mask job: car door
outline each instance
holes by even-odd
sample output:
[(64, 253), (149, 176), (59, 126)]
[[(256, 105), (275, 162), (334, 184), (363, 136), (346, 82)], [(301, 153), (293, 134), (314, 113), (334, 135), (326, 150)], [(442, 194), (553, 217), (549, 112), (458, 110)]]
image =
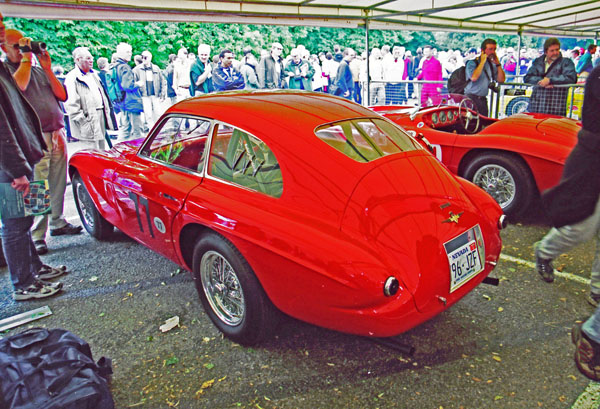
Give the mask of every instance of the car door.
[(175, 216), (180, 210), (189, 192), (201, 183), (203, 178), (205, 156), (212, 124), (210, 120), (182, 115), (171, 115), (166, 117), (144, 143), (137, 155), (133, 156), (128, 164), (117, 169), (114, 176), (115, 193), (124, 232), (144, 244), (174, 261), (179, 261), (173, 243), (172, 223)]

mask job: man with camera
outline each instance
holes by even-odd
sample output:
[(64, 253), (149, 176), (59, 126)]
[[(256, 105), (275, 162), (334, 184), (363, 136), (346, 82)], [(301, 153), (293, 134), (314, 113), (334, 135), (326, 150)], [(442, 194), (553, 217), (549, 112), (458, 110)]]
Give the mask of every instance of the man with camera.
[[(2, 140), (0, 144), (0, 182), (9, 183), (16, 190), (26, 195), (29, 191), (29, 184), (33, 176), (33, 168), (43, 156), (43, 150), (46, 149), (39, 120), (31, 105), (20, 90), (6, 64), (0, 61), (0, 136)], [(13, 296), (16, 301), (45, 298), (57, 294), (63, 286), (58, 282), (51, 283), (42, 280), (56, 278), (66, 271), (65, 267), (53, 268), (42, 263), (34, 247), (30, 231), (33, 221), (33, 216), (20, 217), (3, 219), (1, 231), (2, 245), (14, 289)], [(0, 44), (5, 48), (5, 29), (1, 12), (0, 15)], [(31, 64), (29, 61), (21, 64)]]
[[(32, 236), (38, 254), (46, 254), (48, 250), (45, 240), (49, 222), (51, 236), (80, 234), (82, 226), (75, 226), (67, 222), (63, 215), (63, 206), (67, 180), (66, 170), (67, 164), (67, 156), (64, 123), (64, 116), (58, 101), (65, 101), (67, 97), (66, 90), (54, 74), (51, 67), (51, 58), (45, 47), (44, 43), (33, 41), (29, 38), (24, 37), (20, 31), (10, 29), (6, 30), (5, 43), (1, 46), (7, 57), (7, 66), (17, 84), (40, 119), (44, 140), (48, 148), (40, 162), (35, 166), (34, 175), (34, 180), (48, 180), (51, 199), (51, 213), (37, 217), (32, 232)], [(32, 53), (36, 56), (40, 66), (32, 67)]]
[(488, 116), (488, 108), (487, 97), (489, 88), (497, 92), (497, 83), (501, 83), (505, 81), (505, 73), (496, 54), (497, 44), (495, 40), (487, 38), (481, 43), (481, 53), (479, 57), (473, 60), (467, 62), (465, 67), (466, 77), (469, 81), (465, 89), (465, 95), (473, 101), (479, 113), (484, 116)]

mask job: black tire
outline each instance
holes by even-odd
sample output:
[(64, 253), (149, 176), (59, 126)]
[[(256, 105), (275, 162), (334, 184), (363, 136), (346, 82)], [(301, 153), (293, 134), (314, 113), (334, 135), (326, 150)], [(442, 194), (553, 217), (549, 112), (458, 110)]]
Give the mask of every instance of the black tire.
[[(196, 288), (205, 311), (216, 327), (227, 337), (237, 343), (248, 346), (257, 344), (270, 334), (276, 325), (277, 319), (276, 309), (268, 298), (250, 266), (241, 254), (232, 243), (217, 233), (209, 233), (200, 238), (195, 246), (193, 256), (193, 274)], [(216, 266), (220, 266), (228, 274), (218, 277), (214, 274)]]
[(86, 231), (92, 236), (99, 240), (107, 240), (113, 232), (114, 226), (107, 221), (98, 211), (90, 196), (88, 191), (81, 179), (80, 174), (75, 174), (72, 180), (72, 185), (74, 198), (79, 216)]
[(509, 116), (527, 111), (529, 103), (529, 97), (520, 96), (511, 100), (508, 104), (505, 110), (506, 115)]
[(530, 204), (537, 191), (536, 187), (529, 169), (522, 159), (516, 155), (500, 152), (488, 152), (477, 156), (468, 163), (463, 174), (466, 179), (474, 183), (490, 194), (500, 205), (504, 213), (513, 217), (525, 211)]

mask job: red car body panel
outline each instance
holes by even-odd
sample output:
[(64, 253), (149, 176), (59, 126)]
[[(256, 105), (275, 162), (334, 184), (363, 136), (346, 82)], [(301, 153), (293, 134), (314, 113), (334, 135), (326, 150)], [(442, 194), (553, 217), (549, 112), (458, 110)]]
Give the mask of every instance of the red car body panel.
[(439, 146), (442, 152), (436, 152), (441, 161), (453, 173), (461, 175), (469, 156), (478, 151), (504, 151), (517, 153), (529, 166), (539, 192), (556, 185), (560, 179), (565, 160), (576, 143), (578, 132), (581, 128), (581, 122), (569, 118), (533, 113), (516, 114), (502, 120), (484, 119), (493, 122), (476, 134), (462, 134), (443, 131), (440, 127), (449, 125), (458, 120), (448, 121), (444, 124), (433, 124), (431, 118), (434, 113), (458, 111), (458, 107), (446, 106), (424, 108), (411, 119), (410, 115), (414, 107), (379, 106), (371, 108), (406, 129), (421, 133), (431, 144)]
[[(322, 94), (298, 92), (253, 92), (249, 93), (224, 93), (189, 99), (170, 107), (148, 138), (171, 116), (180, 115), (208, 118), (235, 126), (263, 141), (272, 151), (280, 165), (283, 181), (283, 194), (276, 198), (216, 178), (161, 165), (138, 154), (142, 141), (120, 144), (108, 152), (82, 151), (73, 155), (69, 163), (70, 175), (79, 172), (101, 216), (135, 239), (191, 271), (193, 243), (203, 231), (215, 231), (230, 240), (248, 262), (268, 296), (277, 308), (294, 317), (321, 326), (345, 332), (373, 336), (393, 336), (414, 327), (446, 309), (478, 285), (493, 269), (502, 249), (497, 224), (502, 212), (496, 203), (479, 188), (452, 175), (424, 149), (393, 154), (365, 163), (359, 163), (326, 144), (315, 135), (315, 128), (324, 124), (350, 118), (378, 117), (369, 110), (346, 100)], [(464, 285), (450, 293), (449, 262), (442, 245), (476, 225), (480, 226), (485, 244), (484, 269)], [(390, 275), (398, 278), (402, 287), (394, 297), (383, 296), (383, 284)], [(460, 213), (460, 220), (449, 222), (449, 212)]]

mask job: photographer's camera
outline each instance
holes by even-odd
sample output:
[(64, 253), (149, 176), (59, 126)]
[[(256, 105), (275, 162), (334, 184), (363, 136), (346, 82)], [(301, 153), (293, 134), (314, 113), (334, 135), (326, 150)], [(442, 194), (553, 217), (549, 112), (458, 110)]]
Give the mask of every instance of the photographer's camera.
[(19, 46), (15, 43), (15, 48), (19, 48), (21, 52), (33, 52), (34, 54), (38, 54), (42, 53), (42, 51), (46, 50), (47, 46), (45, 42), (39, 41), (31, 41), (29, 46), (27, 45), (23, 46)]

